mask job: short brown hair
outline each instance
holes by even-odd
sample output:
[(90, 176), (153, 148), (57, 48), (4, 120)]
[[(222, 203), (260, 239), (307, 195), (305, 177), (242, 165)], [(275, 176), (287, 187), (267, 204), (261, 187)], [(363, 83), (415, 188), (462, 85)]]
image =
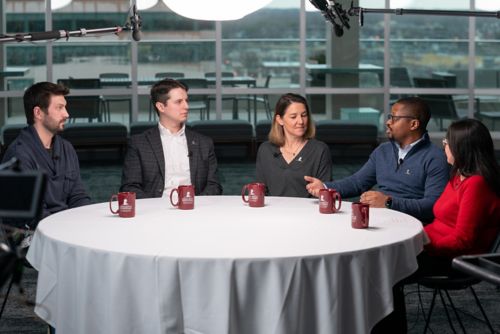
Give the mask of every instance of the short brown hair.
[(179, 81), (172, 79), (167, 78), (162, 80), (158, 82), (153, 85), (150, 91), (151, 103), (159, 116), (159, 112), (156, 106), (156, 102), (160, 102), (164, 104), (167, 102), (170, 97), (169, 92), (176, 88), (181, 88), (187, 92), (188, 88), (186, 85)]
[(29, 87), (25, 92), (23, 96), (23, 100), (26, 119), (28, 125), (34, 125), (34, 116), (33, 109), (38, 106), (43, 112), (47, 113), (47, 110), (50, 104), (51, 96), (65, 96), (69, 94), (69, 89), (62, 85), (49, 82), (39, 82)]
[(268, 138), (271, 143), (280, 147), (284, 145), (285, 141), (284, 131), (282, 126), (276, 121), (277, 115), (283, 118), (289, 106), (293, 103), (299, 103), (304, 105), (305, 107), (308, 119), (308, 123), (306, 131), (304, 135), (304, 139), (310, 139), (314, 138), (315, 134), (315, 127), (307, 101), (303, 96), (296, 94), (288, 93), (281, 96), (277, 102), (275, 108), (271, 129)]

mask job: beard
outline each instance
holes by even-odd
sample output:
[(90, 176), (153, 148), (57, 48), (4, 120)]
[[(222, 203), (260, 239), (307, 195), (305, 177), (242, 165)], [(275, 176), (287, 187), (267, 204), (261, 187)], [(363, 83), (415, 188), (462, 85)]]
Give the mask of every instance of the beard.
[(391, 130), (390, 129), (386, 129), (385, 133), (387, 138), (389, 139), (393, 139), (393, 134)]
[(48, 121), (43, 124), (46, 130), (55, 135), (62, 132), (64, 129), (65, 121), (58, 121), (60, 122), (52, 121)]

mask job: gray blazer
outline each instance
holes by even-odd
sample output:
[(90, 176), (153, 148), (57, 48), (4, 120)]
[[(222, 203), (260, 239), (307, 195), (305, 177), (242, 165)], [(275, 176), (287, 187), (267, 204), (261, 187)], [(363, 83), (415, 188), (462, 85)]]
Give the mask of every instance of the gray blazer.
[[(165, 177), (165, 162), (159, 129), (158, 127), (154, 127), (131, 137), (129, 141), (123, 169), (120, 191), (125, 191), (136, 192), (137, 198), (146, 198), (161, 197), (164, 191)], [(217, 161), (214, 150), (213, 142), (210, 138), (193, 131), (186, 127), (185, 132), (188, 147), (191, 182), (194, 186), (196, 195), (218, 195), (222, 193), (222, 189), (217, 176)]]

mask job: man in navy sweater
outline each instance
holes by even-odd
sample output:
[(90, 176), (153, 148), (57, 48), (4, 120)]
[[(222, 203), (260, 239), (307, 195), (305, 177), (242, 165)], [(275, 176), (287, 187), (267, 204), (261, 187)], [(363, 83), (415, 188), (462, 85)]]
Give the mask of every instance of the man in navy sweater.
[[(387, 128), (386, 133), (390, 141), (382, 144), (371, 153), (369, 159), (361, 169), (354, 174), (344, 179), (323, 184), (320, 180), (305, 175), (305, 179), (309, 182), (306, 189), (317, 198), (319, 189), (326, 187), (335, 189), (345, 198), (359, 196), (361, 202), (366, 203), (373, 207), (385, 207), (403, 212), (413, 216), (425, 223), (432, 221), (433, 217), (432, 209), (435, 202), (441, 194), (449, 178), (449, 168), (443, 150), (431, 143), (426, 128), (431, 115), (428, 105), (421, 99), (417, 97), (408, 97), (398, 100), (393, 106), (391, 112), (386, 123)], [(377, 190), (370, 189), (377, 184)]]
[[(63, 86), (48, 82), (41, 82), (33, 85), (27, 89), (23, 97), (25, 112), (28, 125), (9, 146), (4, 156), (3, 162), (15, 157), (19, 160), (21, 170), (42, 170), (46, 176), (47, 181), (42, 206), (42, 218), (66, 209), (90, 204), (90, 199), (81, 181), (78, 157), (72, 145), (57, 134), (63, 130), (65, 122), (69, 117), (66, 107), (66, 101), (64, 96), (68, 94), (70, 90)], [(28, 226), (20, 226), (34, 229), (39, 221), (24, 222)]]

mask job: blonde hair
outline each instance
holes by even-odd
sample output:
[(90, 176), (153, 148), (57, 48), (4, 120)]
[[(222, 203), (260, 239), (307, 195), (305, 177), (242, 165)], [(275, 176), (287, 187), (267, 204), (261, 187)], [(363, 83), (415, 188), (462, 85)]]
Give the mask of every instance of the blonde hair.
[(275, 108), (271, 129), (268, 136), (270, 142), (275, 145), (280, 147), (285, 144), (285, 137), (283, 128), (277, 121), (277, 116), (283, 118), (289, 106), (293, 103), (299, 103), (304, 105), (305, 107), (308, 119), (308, 123), (306, 131), (302, 138), (307, 139), (311, 139), (315, 137), (315, 125), (306, 99), (300, 95), (291, 93), (288, 93), (281, 96), (277, 102)]

